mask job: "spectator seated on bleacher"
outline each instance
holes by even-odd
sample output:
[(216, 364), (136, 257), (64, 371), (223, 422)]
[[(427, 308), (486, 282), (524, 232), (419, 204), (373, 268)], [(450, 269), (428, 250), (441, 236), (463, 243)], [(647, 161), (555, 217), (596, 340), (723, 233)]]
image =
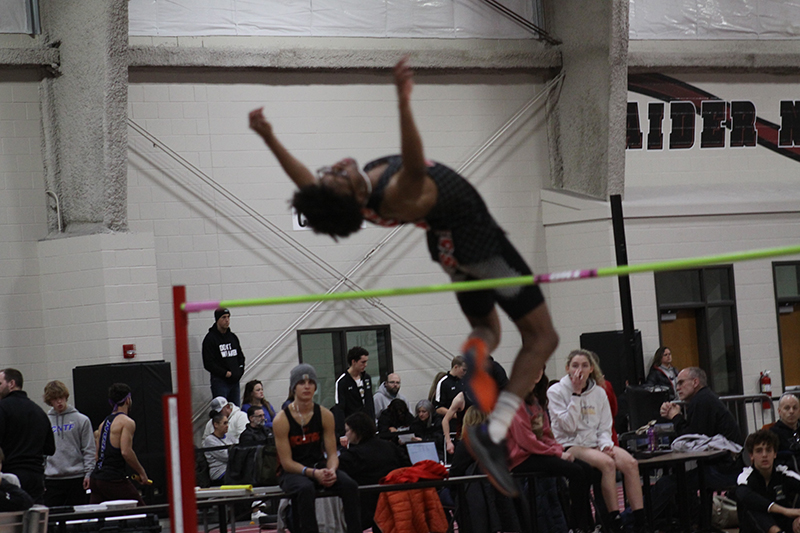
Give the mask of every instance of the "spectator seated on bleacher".
[(407, 431), (414, 418), (408, 410), (408, 407), (405, 401), (401, 399), (395, 399), (390, 402), (387, 408), (383, 411), (378, 419), (378, 433), (380, 438), (392, 441), (399, 445), (399, 441), (397, 433), (401, 431)]
[[(20, 482), (16, 475), (8, 473), (6, 474), (0, 473), (0, 512), (5, 512), (24, 511), (33, 506), (33, 500), (20, 486)], [(2, 463), (5, 457), (1, 448), (0, 450), (0, 471), (2, 471)]]
[(744, 446), (751, 458), (751, 467), (744, 468), (739, 476), (736, 490), (737, 512), (739, 519), (740, 533), (765, 533), (796, 532), (800, 531), (800, 509), (794, 508), (796, 499), (800, 494), (800, 475), (784, 466), (776, 464), (778, 437), (772, 431), (762, 429), (748, 436)]
[[(512, 500), (501, 494), (487, 481), (482, 481), (477, 483), (469, 483), (464, 492), (466, 501), (459, 501), (457, 518), (458, 522), (469, 521), (474, 531), (520, 531), (520, 525)], [(450, 476), (482, 475), (482, 471), (470, 454), (465, 443), (459, 439), (454, 445), (451, 461)], [(477, 406), (469, 406), (466, 410), (462, 419), (463, 427), (476, 426), (486, 422), (487, 415), (479, 410)], [(566, 524), (559, 509), (560, 521), (566, 531)], [(542, 509), (543, 513), (550, 510)]]
[[(217, 450), (204, 452), (208, 462), (211, 481), (211, 486), (218, 486), (223, 484), (228, 461), (228, 448)], [(203, 448), (212, 448), (222, 446), (229, 446), (233, 444), (226, 434), (228, 430), (228, 417), (224, 414), (220, 412), (215, 415), (211, 421), (213, 425), (213, 432), (203, 440)]]
[(331, 411), (314, 402), (314, 395), (317, 389), (317, 376), (313, 365), (301, 364), (293, 368), (290, 374), (290, 390), (294, 395), (294, 400), (276, 415), (273, 425), (274, 436), (281, 467), (280, 486), (288, 494), (293, 495), (293, 515), (297, 517), (296, 532), (292, 528), (293, 533), (303, 533), (319, 531), (315, 509), (316, 491), (322, 488), (334, 490), (342, 501), (348, 533), (361, 533), (360, 517), (360, 503), (356, 483), (343, 471), (339, 471), (339, 465), (333, 415)]
[(601, 490), (607, 513), (600, 518), (604, 526), (612, 530), (620, 528), (619, 507), (616, 480), (617, 471), (622, 474), (625, 491), (635, 522), (634, 531), (646, 531), (647, 527), (638, 463), (626, 450), (614, 445), (612, 434), (613, 419), (601, 369), (595, 353), (584, 349), (570, 351), (566, 366), (567, 375), (547, 390), (552, 427), (556, 440), (574, 457), (601, 471)]
[(784, 464), (788, 466), (793, 470), (798, 471), (799, 458), (800, 454), (800, 426), (797, 421), (800, 416), (800, 401), (797, 396), (791, 393), (784, 393), (779, 400), (778, 408), (779, 420), (769, 428), (773, 432), (779, 437), (779, 443), (777, 449), (778, 456), (777, 460), (779, 464)]
[[(241, 411), (234, 403), (229, 401), (224, 396), (220, 396), (213, 399), (210, 404), (211, 410), (209, 418), (213, 418), (218, 413), (222, 413), (228, 417), (228, 423), (229, 427), (227, 433), (228, 440), (233, 444), (238, 443), (239, 437), (248, 424), (248, 419), (246, 413)], [(204, 441), (214, 430), (212, 421), (210, 419), (204, 428), (202, 437)]]
[(264, 391), (262, 382), (256, 379), (248, 382), (245, 386), (241, 409), (246, 414), (251, 406), (259, 406), (263, 407), (265, 417), (262, 422), (267, 428), (271, 428), (275, 415), (274, 409), (268, 400), (264, 396)]
[[(685, 403), (685, 415), (681, 413), (681, 406), (668, 401), (661, 406), (659, 422), (672, 422), (677, 436), (697, 434), (709, 437), (722, 436), (735, 446), (741, 446), (742, 439), (738, 424), (732, 414), (715, 393), (708, 387), (706, 374), (701, 368), (689, 367), (680, 371), (676, 383), (677, 393), (680, 400)], [(744, 466), (741, 456), (732, 453), (713, 463), (706, 463), (704, 472), (706, 485), (709, 489), (722, 491), (735, 487), (738, 474)], [(677, 483), (674, 475), (661, 476), (652, 489), (653, 513), (656, 518), (665, 511), (670, 501), (677, 491)], [(696, 470), (690, 470), (687, 474), (688, 488), (696, 492), (699, 483)], [(690, 503), (697, 503), (698, 499), (690, 499)], [(695, 515), (697, 510), (691, 509)]]
[(593, 530), (589, 491), (593, 468), (585, 462), (577, 460), (556, 441), (551, 429), (547, 409), (548, 400), (547, 396), (548, 380), (542, 369), (531, 392), (520, 406), (506, 436), (509, 465), (513, 473), (539, 472), (568, 478), (571, 512), (567, 514), (572, 531), (587, 531)]
[(415, 409), (415, 416), (409, 427), (414, 435), (413, 442), (434, 442), (441, 460), (443, 452), (444, 436), (442, 426), (442, 416), (436, 413), (431, 402), (424, 399), (418, 402)]
[[(358, 412), (349, 416), (345, 422), (345, 435), (348, 441), (348, 447), (341, 450), (339, 458), (339, 470), (345, 472), (360, 485), (376, 484), (392, 470), (411, 465), (402, 448), (388, 441), (375, 437), (376, 430), (374, 422), (369, 415), (363, 412)], [(361, 493), (361, 522), (364, 527), (374, 527), (373, 520), (378, 500), (379, 493)]]
[(247, 412), (249, 423), (240, 436), (239, 441), (239, 445), (244, 447), (249, 446), (256, 446), (266, 444), (273, 440), (271, 432), (264, 424), (265, 416), (265, 409), (261, 406), (253, 405), (248, 408)]

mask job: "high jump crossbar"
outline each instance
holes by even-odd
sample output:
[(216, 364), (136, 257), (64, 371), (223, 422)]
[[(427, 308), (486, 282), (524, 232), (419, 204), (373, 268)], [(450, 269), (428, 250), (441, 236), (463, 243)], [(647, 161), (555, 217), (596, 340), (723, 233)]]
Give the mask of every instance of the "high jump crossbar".
[(558, 272), (554, 273), (413, 287), (380, 289), (332, 293), (233, 300), (186, 302), (185, 286), (173, 286), (173, 311), (175, 327), (177, 394), (164, 396), (165, 429), (168, 471), (171, 527), (173, 533), (193, 533), (197, 531), (197, 513), (195, 491), (191, 386), (188, 341), (188, 314), (218, 308), (275, 305), (310, 302), (348, 300), (431, 293), (485, 290), (513, 286), (536, 284), (684, 269), (782, 256), (800, 254), (800, 245), (780, 247), (621, 266)]
[(324, 301), (335, 301), (399, 296), (432, 293), (485, 290), (513, 286), (559, 282), (582, 279), (629, 275), (638, 273), (676, 270), (789, 255), (800, 254), (800, 245), (753, 250), (690, 258), (686, 258), (622, 266), (567, 271), (535, 275), (459, 282), (423, 286), (375, 289), (359, 291), (350, 291), (322, 294), (312, 294), (245, 299), (186, 302), (182, 308), (186, 313), (191, 313), (220, 308), (278, 305)]

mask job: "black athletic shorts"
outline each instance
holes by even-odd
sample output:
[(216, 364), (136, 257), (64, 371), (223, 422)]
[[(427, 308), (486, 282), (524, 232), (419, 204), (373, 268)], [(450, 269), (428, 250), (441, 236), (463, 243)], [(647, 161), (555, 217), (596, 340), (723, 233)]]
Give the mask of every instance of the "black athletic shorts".
[[(457, 298), (462, 311), (469, 317), (482, 318), (488, 316), (497, 303), (509, 317), (515, 321), (521, 318), (544, 302), (543, 294), (537, 285), (522, 285), (489, 290), (458, 292)], [(451, 274), (452, 281), (467, 281), (532, 275), (532, 272), (524, 260), (506, 237), (502, 235), (500, 239), (501, 253), (477, 264), (458, 266)]]

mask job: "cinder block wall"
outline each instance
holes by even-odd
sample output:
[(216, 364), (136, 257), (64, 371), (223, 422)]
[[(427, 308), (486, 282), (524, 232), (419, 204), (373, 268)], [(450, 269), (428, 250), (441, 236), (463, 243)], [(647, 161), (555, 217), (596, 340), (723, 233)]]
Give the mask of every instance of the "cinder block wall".
[[(342, 273), (349, 271), (392, 230), (371, 226), (339, 244), (307, 231), (294, 231), (287, 201), (294, 189), (260, 139), (247, 128), (247, 112), (262, 105), (282, 141), (312, 169), (350, 155), (362, 162), (400, 150), (395, 89), (386, 75), (296, 73), (286, 74), (264, 73), (181, 80), (178, 74), (165, 81), (136, 74), (129, 89), (129, 117), (199, 170), (201, 179), (139, 134), (129, 130), (129, 221), (132, 232), (152, 233), (154, 238), (164, 356), (170, 361), (175, 356), (170, 303), (172, 284), (186, 284), (189, 300), (226, 299), (324, 292), (337, 282), (329, 268), (315, 264), (321, 260)], [(298, 361), (295, 329), (391, 323), (395, 370), (403, 376), (403, 393), (412, 401), (426, 396), (434, 373), (448, 367), (469, 329), (451, 293), (386, 299), (381, 303), (423, 333), (425, 339), (371, 304), (361, 301), (325, 304), (297, 324), (309, 305), (233, 309), (231, 327), (240, 337), (250, 365), (244, 379), (262, 378), (270, 401), (280, 404), (286, 396), (288, 371)], [(418, 75), (412, 103), (428, 156), (457, 168), (541, 88), (541, 80), (531, 75)], [(539, 191), (549, 175), (543, 106), (536, 106), (465, 171), (527, 260), (539, 271), (545, 270), (544, 238), (539, 211)], [(362, 288), (426, 285), (448, 281), (440, 268), (429, 259), (422, 230), (405, 227), (351, 277)], [(210, 311), (190, 318), (190, 346), (196, 409), (210, 398), (207, 373), (202, 368), (200, 344), (213, 319)], [(496, 357), (509, 368), (520, 342), (512, 324), (504, 318), (505, 339)], [(213, 188), (211, 181), (239, 198), (234, 201)], [(244, 203), (266, 220), (246, 214), (241, 207)], [(320, 259), (311, 259), (301, 249), (307, 250)], [(258, 366), (252, 363), (267, 349)]]

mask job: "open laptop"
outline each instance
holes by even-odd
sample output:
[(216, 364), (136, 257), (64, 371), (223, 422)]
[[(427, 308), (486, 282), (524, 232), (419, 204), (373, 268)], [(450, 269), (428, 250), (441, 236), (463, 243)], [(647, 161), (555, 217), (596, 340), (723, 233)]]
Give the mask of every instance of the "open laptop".
[(412, 464), (415, 464), (424, 460), (431, 460), (438, 463), (439, 459), (435, 444), (434, 442), (418, 442), (412, 443), (405, 444)]

